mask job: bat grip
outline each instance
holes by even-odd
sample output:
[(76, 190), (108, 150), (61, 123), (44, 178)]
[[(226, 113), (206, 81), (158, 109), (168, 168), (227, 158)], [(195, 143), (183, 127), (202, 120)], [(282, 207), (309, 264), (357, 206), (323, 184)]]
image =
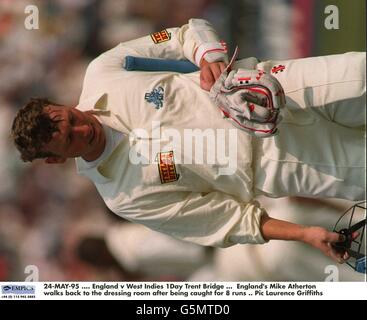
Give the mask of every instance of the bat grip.
[(130, 56), (126, 56), (125, 60), (125, 64), (124, 68), (128, 71), (148, 71), (153, 72), (162, 71), (184, 73), (189, 73), (194, 72), (199, 70), (199, 68), (188, 60), (183, 60), (161, 59), (145, 58)]

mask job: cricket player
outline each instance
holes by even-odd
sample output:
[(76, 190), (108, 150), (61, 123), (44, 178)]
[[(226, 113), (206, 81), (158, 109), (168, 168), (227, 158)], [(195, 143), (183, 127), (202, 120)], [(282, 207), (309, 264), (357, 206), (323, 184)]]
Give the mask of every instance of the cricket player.
[[(320, 227), (299, 225), (269, 217), (265, 209), (253, 198), (260, 194), (272, 197), (297, 196), (316, 198), (364, 199), (365, 187), (364, 175), (365, 171), (364, 147), (365, 141), (365, 53), (353, 53), (295, 60), (259, 62), (255, 57), (237, 61), (233, 68), (243, 68), (271, 75), (282, 84), (287, 102), (282, 113), (283, 120), (278, 124), (279, 134), (266, 138), (257, 138), (233, 126), (210, 99), (208, 91), (226, 68), (228, 61), (227, 50), (208, 21), (192, 18), (187, 24), (179, 28), (170, 28), (139, 39), (120, 44), (93, 60), (87, 69), (79, 104), (75, 107), (58, 105), (42, 99), (33, 99), (19, 111), (13, 123), (12, 135), (24, 162), (43, 157), (48, 164), (62, 163), (68, 158), (76, 158), (77, 172), (87, 177), (94, 183), (109, 209), (124, 218), (177, 238), (207, 246), (227, 247), (237, 244), (262, 244), (274, 239), (301, 241), (311, 245), (340, 263), (348, 259), (348, 253), (334, 251), (332, 244), (343, 240), (343, 236)], [(169, 59), (187, 59), (201, 68), (194, 73), (128, 71), (124, 69), (127, 56)]]

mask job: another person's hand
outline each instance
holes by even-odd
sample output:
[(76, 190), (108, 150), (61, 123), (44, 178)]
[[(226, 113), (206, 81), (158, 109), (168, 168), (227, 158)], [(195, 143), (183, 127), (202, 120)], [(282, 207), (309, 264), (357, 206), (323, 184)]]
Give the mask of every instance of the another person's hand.
[[(349, 255), (347, 251), (343, 251), (337, 250), (333, 246), (335, 243), (344, 241), (345, 237), (340, 234), (335, 232), (331, 232), (321, 227), (317, 227), (311, 226), (313, 227), (306, 227), (302, 241), (318, 249), (338, 263), (343, 263), (349, 259)], [(357, 238), (359, 234), (356, 231), (352, 236), (353, 239)]]
[(201, 88), (207, 91), (209, 91), (226, 67), (226, 63), (222, 62), (214, 62), (210, 63), (208, 62), (204, 59), (201, 60), (200, 67), (201, 71), (200, 72), (200, 84)]

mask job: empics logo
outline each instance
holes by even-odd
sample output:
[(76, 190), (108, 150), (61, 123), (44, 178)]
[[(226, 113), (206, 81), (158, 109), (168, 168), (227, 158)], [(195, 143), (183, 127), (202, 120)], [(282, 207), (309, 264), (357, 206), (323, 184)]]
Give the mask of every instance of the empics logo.
[(33, 285), (2, 285), (1, 288), (1, 293), (4, 294), (35, 294), (35, 286)]

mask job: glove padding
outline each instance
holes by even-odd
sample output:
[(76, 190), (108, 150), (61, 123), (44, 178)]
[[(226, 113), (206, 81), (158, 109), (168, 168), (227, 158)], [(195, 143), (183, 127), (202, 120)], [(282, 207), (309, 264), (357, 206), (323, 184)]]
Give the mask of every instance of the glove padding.
[(276, 78), (262, 71), (254, 70), (239, 69), (228, 72), (226, 70), (216, 81), (210, 91), (210, 97), (217, 107), (218, 106), (226, 117), (230, 119), (236, 127), (245, 131), (256, 137), (268, 137), (274, 135), (277, 131), (277, 124), (281, 121), (280, 110), (285, 104), (285, 97), (283, 88)]

